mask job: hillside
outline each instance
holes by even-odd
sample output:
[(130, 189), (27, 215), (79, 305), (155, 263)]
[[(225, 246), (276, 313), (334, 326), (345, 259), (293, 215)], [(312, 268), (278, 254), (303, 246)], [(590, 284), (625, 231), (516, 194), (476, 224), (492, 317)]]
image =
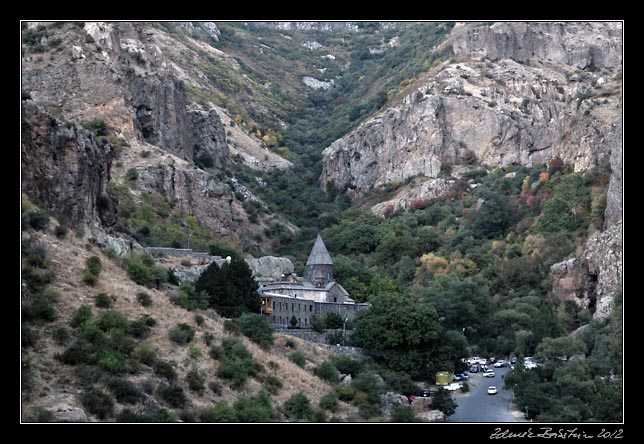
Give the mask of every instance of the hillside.
[[(448, 392), (410, 406), (405, 397), (434, 382), (437, 371), (462, 372), (466, 356), (518, 357), (518, 365), (504, 382), (518, 403), (530, 404), (530, 419), (545, 422), (622, 421), (623, 359), (623, 22), (465, 22), (22, 22), (21, 27), (21, 259), (22, 421), (226, 422), (435, 421), (456, 408)], [(332, 277), (357, 301), (371, 304), (355, 319), (311, 314), (310, 325), (336, 344), (339, 328), (352, 330), (348, 343), (363, 349), (359, 359), (330, 353), (326, 347), (278, 334), (262, 347), (248, 338), (269, 331), (270, 316), (258, 313), (261, 299), (243, 256), (279, 256), (269, 264), (285, 263), (300, 277), (317, 235), (322, 235), (332, 257)], [(146, 247), (189, 249), (230, 260), (206, 283), (185, 278), (199, 272), (192, 261), (148, 256)], [(540, 365), (526, 369), (524, 358), (534, 356)], [(217, 311), (240, 317), (225, 320)]]
[[(137, 347), (148, 345), (159, 360), (169, 363), (177, 374), (176, 384), (182, 387), (189, 400), (184, 409), (192, 412), (209, 408), (222, 400), (232, 404), (241, 396), (252, 395), (278, 381), (280, 388), (271, 396), (274, 408), (283, 412), (283, 403), (296, 393), (304, 393), (316, 407), (320, 398), (331, 390), (330, 385), (290, 361), (287, 356), (296, 350), (303, 352), (307, 362), (317, 365), (329, 357), (329, 353), (324, 347), (312, 345), (295, 338), (287, 338), (291, 346), (286, 345), (287, 337), (280, 335), (269, 352), (244, 337), (240, 338), (261, 368), (257, 376), (248, 380), (243, 389), (235, 390), (215, 373), (220, 362), (208, 356), (210, 347), (203, 341), (207, 333), (212, 334), (212, 345), (221, 345), (222, 339), (228, 336), (223, 327), (224, 320), (210, 310), (186, 311), (170, 301), (169, 295), (177, 292), (179, 288), (165, 287), (160, 290), (139, 285), (131, 281), (125, 270), (103, 254), (98, 247), (70, 233), (62, 240), (54, 234), (56, 223), (53, 219), (48, 229), (41, 231), (27, 230), (23, 235), (23, 251), (31, 251), (37, 246), (45, 251), (48, 264), (45, 269), (55, 276), (45, 292), (54, 300), (55, 314), (52, 321), (38, 321), (31, 327), (38, 332), (31, 345), (23, 349), (23, 385), (22, 414), (25, 421), (37, 419), (40, 409), (48, 410), (61, 420), (113, 421), (123, 409), (153, 413), (161, 409), (174, 411), (173, 416), (179, 417), (182, 410), (173, 408), (153, 393), (166, 379), (155, 373), (149, 364), (137, 363), (132, 357), (128, 362), (128, 368), (125, 372), (116, 371), (112, 374), (153, 392), (144, 394), (139, 401), (132, 403), (116, 402), (113, 413), (105, 418), (98, 418), (81, 405), (81, 397), (90, 385), (105, 389), (110, 372), (101, 372), (98, 367), (86, 366), (62, 364), (55, 356), (64, 352), (78, 337), (78, 330), (70, 326), (70, 321), (80, 306), (87, 304), (95, 315), (99, 316), (111, 310), (121, 313), (131, 321), (149, 315), (157, 322), (146, 337), (135, 339)], [(188, 345), (179, 345), (169, 338), (168, 332), (179, 323), (188, 323), (195, 331), (194, 339)], [(87, 258), (98, 256), (103, 267), (95, 286), (82, 283)], [(190, 390), (186, 381), (186, 374), (195, 367), (205, 378), (205, 388), (200, 394)], [(110, 308), (95, 307), (95, 297), (102, 293), (107, 294), (112, 302)], [(62, 343), (57, 341), (55, 332), (62, 328), (71, 333), (71, 338)], [(345, 418), (352, 414), (353, 409), (343, 403), (336, 415)], [(139, 293), (149, 294), (151, 302), (149, 306), (144, 306), (136, 299)], [(221, 393), (214, 393), (208, 386), (212, 383), (218, 383)], [(204, 318), (200, 326), (196, 321), (197, 315)], [(286, 419), (280, 414), (274, 420), (282, 421)], [(23, 267), (29, 268), (27, 255)]]

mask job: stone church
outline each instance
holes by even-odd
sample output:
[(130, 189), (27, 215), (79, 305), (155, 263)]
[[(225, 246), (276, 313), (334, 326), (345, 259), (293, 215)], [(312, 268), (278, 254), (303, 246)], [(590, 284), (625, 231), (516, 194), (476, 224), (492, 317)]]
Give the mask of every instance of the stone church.
[(333, 261), (319, 233), (306, 263), (306, 273), (304, 281), (287, 280), (284, 276), (281, 282), (262, 285), (258, 290), (262, 299), (262, 313), (268, 316), (269, 322), (277, 326), (288, 327), (293, 316), (297, 319), (297, 328), (310, 328), (312, 316), (323, 317), (328, 313), (335, 312), (343, 318), (353, 318), (360, 311), (368, 307), (368, 303), (357, 303), (349, 297), (349, 293), (338, 283), (333, 279)]

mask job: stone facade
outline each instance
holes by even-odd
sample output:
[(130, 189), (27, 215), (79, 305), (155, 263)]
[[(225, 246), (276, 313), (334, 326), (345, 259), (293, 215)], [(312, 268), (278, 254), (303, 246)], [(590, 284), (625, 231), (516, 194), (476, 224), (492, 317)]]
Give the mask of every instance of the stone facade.
[(358, 312), (367, 308), (369, 304), (357, 304), (349, 297), (349, 293), (338, 283), (333, 280), (333, 262), (319, 234), (306, 265), (306, 272), (307, 280), (303, 282), (284, 281), (276, 283), (269, 283), (261, 286), (258, 291), (263, 300), (262, 312), (267, 315), (269, 323), (282, 327), (288, 327), (293, 316), (297, 321), (296, 328), (310, 328), (313, 316), (322, 317), (329, 313), (336, 313), (343, 318), (353, 318)]

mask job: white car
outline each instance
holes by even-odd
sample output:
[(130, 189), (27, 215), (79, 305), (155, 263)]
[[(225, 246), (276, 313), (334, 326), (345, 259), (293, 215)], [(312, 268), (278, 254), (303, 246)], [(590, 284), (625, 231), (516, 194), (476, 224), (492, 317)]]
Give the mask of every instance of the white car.
[(489, 370), (487, 371), (482, 375), (489, 378), (491, 378), (495, 376), (495, 373), (493, 371)]
[(445, 390), (451, 391), (455, 391), (462, 387), (462, 384), (460, 383), (452, 383), (445, 386), (444, 387)]
[(497, 394), (497, 388), (494, 386), (489, 386), (487, 392), (490, 396), (491, 395)]
[(505, 362), (504, 360), (500, 360), (496, 362), (495, 361), (494, 366), (496, 368), (500, 368), (505, 366)]

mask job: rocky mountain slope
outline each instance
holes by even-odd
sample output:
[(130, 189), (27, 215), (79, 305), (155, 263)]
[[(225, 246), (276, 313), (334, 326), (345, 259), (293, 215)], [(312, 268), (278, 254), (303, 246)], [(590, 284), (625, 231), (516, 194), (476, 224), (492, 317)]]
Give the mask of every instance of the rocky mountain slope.
[[(150, 413), (173, 408), (148, 392), (137, 402), (116, 400), (112, 415), (102, 419), (90, 412), (81, 400), (90, 385), (101, 386), (101, 382), (92, 380), (91, 373), (81, 375), (82, 369), (62, 363), (55, 357), (71, 345), (71, 341), (61, 342), (54, 339), (56, 329), (69, 328), (73, 315), (82, 304), (89, 305), (95, 315), (101, 315), (111, 310), (121, 313), (131, 320), (138, 319), (145, 315), (151, 316), (156, 322), (144, 340), (137, 340), (137, 345), (146, 345), (152, 347), (157, 360), (167, 361), (177, 374), (175, 384), (183, 388), (189, 399), (186, 409), (193, 410), (208, 408), (221, 401), (232, 403), (240, 397), (257, 393), (264, 386), (262, 377), (250, 378), (242, 389), (234, 389), (216, 374), (218, 362), (208, 354), (209, 346), (205, 343), (206, 333), (212, 335), (212, 344), (217, 345), (230, 334), (224, 332), (222, 319), (211, 310), (190, 313), (171, 302), (168, 296), (175, 291), (168, 288), (157, 290), (138, 285), (131, 281), (123, 268), (103, 255), (100, 249), (70, 234), (64, 240), (53, 235), (56, 224), (53, 220), (46, 231), (30, 231), (27, 242), (31, 245), (38, 245), (46, 250), (49, 262), (48, 269), (56, 275), (48, 287), (49, 294), (56, 294), (55, 320), (39, 326), (37, 344), (22, 350), (23, 369), (22, 414), (23, 421), (33, 421), (45, 412), (51, 414), (49, 421), (94, 422), (113, 421), (120, 412), (125, 409)], [(295, 393), (305, 393), (314, 405), (331, 389), (328, 384), (289, 360), (288, 356), (295, 349), (285, 345), (287, 338), (280, 335), (269, 352), (243, 337), (239, 337), (262, 369), (261, 374), (269, 375), (281, 381), (281, 387), (272, 398), (274, 409), (283, 412), (283, 403)], [(136, 385), (154, 389), (168, 381), (147, 364), (129, 370), (123, 377)], [(289, 338), (294, 347), (306, 356), (309, 369), (329, 357), (329, 351), (322, 346), (312, 345), (294, 338)], [(102, 270), (95, 286), (84, 285), (81, 281), (86, 260), (95, 254), (101, 258)], [(186, 345), (180, 345), (170, 339), (168, 331), (180, 323), (188, 323), (195, 331), (195, 339)], [(205, 390), (198, 392), (190, 389), (186, 376), (193, 368), (201, 372), (207, 383), (219, 382), (220, 392), (216, 393), (206, 386)], [(112, 301), (110, 309), (95, 306), (95, 297), (101, 293), (108, 294)], [(354, 414), (354, 408), (343, 403), (337, 414), (343, 417)], [(137, 294), (149, 294), (151, 304), (144, 306), (138, 301)], [(201, 324), (195, 320), (197, 314), (203, 317)], [(281, 413), (277, 420), (285, 420)]]
[(621, 282), (622, 268), (622, 107), (622, 31), (620, 23), (515, 23), (457, 24), (438, 50), (451, 48), (453, 57), (432, 69), (412, 86), (402, 102), (379, 113), (324, 150), (321, 185), (333, 184), (338, 188), (346, 187), (350, 196), (359, 197), (375, 187), (404, 181), (418, 175), (412, 186), (403, 187), (393, 199), (373, 206), (372, 211), (378, 215), (389, 209), (409, 208), (412, 202), (433, 199), (446, 191), (453, 181), (438, 178), (441, 173), (459, 178), (464, 171), (481, 166), (487, 169), (512, 165), (537, 165), (558, 157), (579, 172), (610, 163), (612, 173), (607, 198), (604, 231), (590, 237), (581, 256), (552, 266), (553, 294), (560, 300), (574, 300), (585, 307), (595, 307), (595, 317), (604, 317), (610, 312), (614, 291)]
[[(141, 192), (157, 195), (185, 217), (192, 215), (203, 229), (231, 244), (248, 248), (256, 244), (264, 225), (249, 223), (241, 202), (234, 196), (237, 187), (224, 183), (222, 173), (232, 168), (231, 151), (252, 168), (267, 170), (290, 167), (290, 162), (269, 151), (261, 140), (257, 141), (237, 129), (233, 135), (234, 119), (210, 101), (195, 102), (194, 91), (209, 86), (207, 77), (190, 63), (199, 56), (189, 47), (192, 40), (188, 37), (185, 44), (167, 34), (164, 29), (149, 23), (105, 23), (101, 22), (49, 23), (24, 23), (22, 82), (23, 93), (49, 112), (47, 119), (54, 126), (80, 127), (92, 122), (105, 122), (94, 140), (110, 157), (96, 167), (100, 169), (98, 184), (84, 183), (82, 165), (77, 167), (70, 156), (65, 157), (67, 169), (77, 169), (76, 190), (87, 201), (83, 212), (69, 213), (71, 209), (57, 204), (52, 207), (70, 216), (73, 223), (85, 223), (93, 228), (87, 232), (103, 243), (106, 233), (103, 229), (114, 225), (115, 220), (101, 227), (89, 207), (99, 197), (114, 213), (124, 195), (111, 191), (111, 185), (120, 183), (131, 189), (124, 194), (140, 201)], [(54, 197), (46, 195), (51, 183), (44, 180), (43, 169), (58, 169), (56, 150), (39, 140), (23, 138), (23, 180), (27, 179), (27, 191), (52, 204)], [(40, 133), (40, 137), (60, 139), (55, 130), (48, 129), (35, 120), (36, 106), (28, 104), (23, 117), (23, 131)], [(201, 23), (197, 28), (215, 40), (218, 32), (213, 23)], [(203, 43), (202, 46), (232, 66), (237, 62)], [(58, 183), (57, 193), (69, 199), (71, 187)], [(137, 170), (136, 187), (125, 179), (126, 171)], [(115, 229), (126, 235), (139, 228), (119, 225)], [(79, 153), (85, 146), (85, 141), (78, 140)], [(67, 146), (73, 145), (73, 135), (68, 135)], [(60, 182), (72, 180), (61, 176), (53, 179)], [(230, 148), (226, 132), (233, 136)], [(40, 125), (40, 131), (32, 130), (34, 125)]]
[(353, 196), (360, 196), (373, 187), (419, 175), (434, 179), (445, 166), (462, 165), (505, 166), (511, 164), (533, 165), (558, 156), (580, 172), (607, 161), (617, 136), (618, 109), (621, 81), (621, 29), (618, 23), (597, 23), (567, 26), (552, 24), (497, 23), (491, 26), (475, 24), (456, 26), (445, 45), (451, 45), (454, 57), (434, 68), (414, 85), (401, 103), (380, 113), (328, 147), (323, 153), (322, 185), (332, 182), (339, 188), (347, 186)]

